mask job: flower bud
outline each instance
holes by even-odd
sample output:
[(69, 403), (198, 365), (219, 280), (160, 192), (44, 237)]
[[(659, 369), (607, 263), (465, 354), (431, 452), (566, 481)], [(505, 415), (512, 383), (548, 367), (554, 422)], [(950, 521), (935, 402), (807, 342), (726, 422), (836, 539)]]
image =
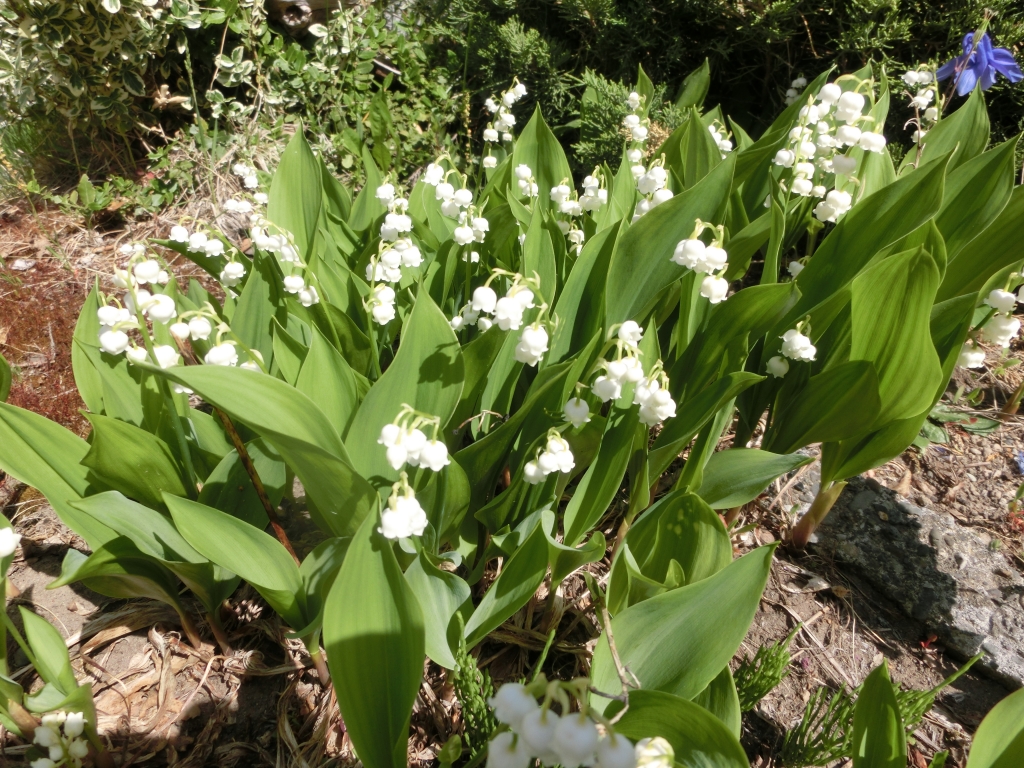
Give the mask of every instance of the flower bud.
[(588, 717), (580, 713), (571, 713), (561, 719), (556, 729), (553, 741), (553, 748), (563, 768), (577, 768), (581, 765), (592, 765), (599, 741), (599, 736), (594, 722)]
[(543, 763), (552, 765), (556, 763), (559, 758), (553, 749), (555, 738), (555, 734), (561, 719), (558, 715), (548, 710), (539, 708), (524, 716), (520, 730), (520, 738), (524, 740), (531, 755), (538, 757)]
[(790, 365), (789, 362), (786, 358), (779, 356), (773, 356), (768, 361), (766, 366), (768, 373), (777, 378), (782, 378), (788, 373)]
[(494, 709), (495, 717), (499, 722), (506, 724), (515, 730), (519, 730), (524, 717), (538, 708), (538, 704), (534, 696), (527, 692), (525, 686), (519, 683), (505, 683), (498, 690), (494, 696), (488, 699), (488, 704)]
[(957, 361), (957, 365), (964, 368), (983, 368), (985, 364), (986, 353), (983, 349), (974, 345), (970, 342), (966, 342), (963, 347), (960, 353)]
[(812, 361), (815, 359), (816, 349), (807, 336), (801, 333), (796, 329), (790, 329), (785, 332), (782, 337), (783, 342), (781, 351), (784, 356), (794, 360), (807, 361)]
[(584, 424), (590, 422), (590, 412), (588, 403), (580, 398), (574, 397), (568, 400), (563, 408), (563, 414), (566, 421), (572, 424), (575, 428), (579, 428)]
[(0, 528), (0, 558), (6, 558), (14, 553), (22, 537), (21, 534), (16, 533), (13, 528)]
[(209, 365), (234, 366), (238, 364), (238, 356), (235, 344), (229, 341), (211, 347), (204, 358), (204, 362)]
[(609, 733), (599, 741), (597, 748), (597, 768), (636, 768), (636, 757), (634, 745), (631, 741), (623, 736), (613, 733)]
[(528, 768), (532, 761), (529, 749), (524, 740), (511, 732), (505, 731), (495, 736), (488, 745), (486, 768)]
[(998, 311), (1006, 313), (1010, 313), (1014, 310), (1017, 300), (1017, 296), (1011, 292), (998, 289), (994, 289), (989, 293), (984, 302), (987, 305)]
[(827, 83), (820, 89), (818, 96), (820, 103), (830, 106), (836, 103), (842, 95), (842, 90), (840, 86), (834, 83)]
[(709, 299), (711, 304), (716, 304), (725, 300), (728, 294), (729, 282), (723, 278), (709, 275), (702, 280), (700, 291), (702, 296)]

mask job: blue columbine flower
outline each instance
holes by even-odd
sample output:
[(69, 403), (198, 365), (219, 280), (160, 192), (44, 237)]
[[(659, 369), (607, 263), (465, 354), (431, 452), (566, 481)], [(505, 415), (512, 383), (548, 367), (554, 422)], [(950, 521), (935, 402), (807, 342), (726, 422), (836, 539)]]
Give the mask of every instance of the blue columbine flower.
[(1024, 79), (1024, 75), (1008, 48), (995, 48), (987, 33), (983, 33), (976, 49), (973, 44), (975, 32), (965, 35), (962, 44), (964, 54), (948, 62), (937, 71), (937, 79), (942, 80), (953, 77), (958, 95), (963, 96), (971, 92), (979, 81), (983, 90), (987, 90), (995, 83), (997, 72), (1014, 83)]

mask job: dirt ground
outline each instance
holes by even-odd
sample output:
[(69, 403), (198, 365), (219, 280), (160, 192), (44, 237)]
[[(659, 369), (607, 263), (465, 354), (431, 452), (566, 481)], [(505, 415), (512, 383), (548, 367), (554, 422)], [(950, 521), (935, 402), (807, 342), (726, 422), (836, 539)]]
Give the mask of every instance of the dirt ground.
[[(152, 601), (112, 601), (77, 585), (47, 591), (68, 548), (85, 545), (66, 529), (39, 494), (0, 473), (0, 507), (25, 538), (10, 575), (9, 608), (24, 604), (51, 620), (66, 639), (77, 671), (94, 685), (100, 729), (123, 765), (236, 766), (349, 766), (355, 761), (331, 694), (322, 687), (297, 641), (286, 640), (281, 626), (255, 593), (244, 586), (231, 600), (227, 629), (235, 653), (226, 657), (212, 641), (196, 650), (183, 640), (173, 611)], [(804, 626), (793, 638), (787, 678), (743, 718), (743, 742), (754, 767), (777, 766), (783, 733), (798, 722), (806, 702), (819, 687), (854, 689), (885, 657), (895, 681), (905, 688), (929, 689), (958, 668), (959, 661), (862, 579), (819, 557), (779, 550), (755, 621), (732, 666), (764, 644), (782, 641), (799, 622)], [(115, 221), (97, 234), (56, 210), (33, 217), (17, 206), (0, 207), (0, 350), (17, 371), (9, 402), (43, 414), (84, 435), (87, 426), (71, 373), (70, 344), (78, 309), (95, 280), (109, 274), (121, 243), (164, 232), (174, 222), (155, 220), (127, 231)], [(1024, 378), (1017, 347), (1002, 366), (992, 350), (990, 373), (957, 372), (947, 406), (957, 415), (932, 436), (946, 441), (912, 449), (872, 474), (876, 481), (921, 505), (952, 514), (958, 522), (996, 540), (1015, 567), (1024, 570), (1024, 514), (1013, 503), (1024, 472), (1024, 420), (1013, 416), (988, 435), (984, 427)], [(554, 600), (554, 615), (545, 615), (546, 589), (476, 650), (482, 667), (498, 682), (527, 674), (538, 660), (549, 626), (559, 628), (544, 670), (562, 677), (586, 674), (598, 627), (581, 575), (570, 576)], [(963, 766), (972, 731), (1007, 689), (972, 671), (941, 693), (915, 733), (909, 765), (924, 768), (937, 750), (952, 749), (950, 766)], [(450, 682), (436, 665), (428, 664), (413, 718), (410, 759), (415, 764), (430, 764), (447, 738), (462, 728), (462, 713)], [(742, 512), (735, 541), (737, 554), (785, 536), (800, 477), (782, 479)], [(25, 749), (4, 733), (0, 739), (0, 765), (18, 762)], [(184, 260), (174, 266), (179, 278), (199, 271)], [(603, 524), (612, 541), (619, 522), (613, 513)], [(607, 571), (607, 560), (589, 567), (598, 578)], [(23, 683), (30, 680), (27, 666), (14, 673)]]

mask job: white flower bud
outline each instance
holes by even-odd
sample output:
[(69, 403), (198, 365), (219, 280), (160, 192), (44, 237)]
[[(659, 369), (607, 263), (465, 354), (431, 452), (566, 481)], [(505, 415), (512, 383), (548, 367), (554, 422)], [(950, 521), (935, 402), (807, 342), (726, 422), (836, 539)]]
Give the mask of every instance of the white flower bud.
[(169, 235), (169, 239), (174, 242), (183, 243), (188, 242), (189, 238), (189, 233), (187, 229), (179, 224), (172, 227)]
[(506, 724), (515, 730), (519, 730), (523, 718), (538, 708), (538, 704), (534, 696), (528, 693), (524, 685), (517, 683), (505, 683), (499, 688), (494, 697), (488, 698), (488, 704), (494, 709), (495, 717), (499, 722)]
[(1007, 348), (1020, 330), (1021, 322), (1017, 318), (997, 313), (988, 321), (983, 330), (983, 335), (986, 340), (1000, 347)]
[(599, 741), (599, 736), (594, 722), (588, 717), (580, 713), (571, 713), (561, 719), (556, 729), (553, 741), (553, 747), (563, 768), (577, 768), (581, 765), (592, 765)]
[(964, 368), (983, 368), (985, 365), (986, 353), (983, 349), (974, 345), (970, 342), (966, 342), (963, 347), (960, 353), (957, 361), (957, 365)]
[(129, 338), (125, 332), (118, 330), (107, 330), (99, 335), (99, 343), (101, 350), (107, 353), (116, 355), (122, 353), (127, 349), (129, 342)]
[(702, 296), (709, 299), (711, 304), (716, 304), (724, 301), (727, 297), (729, 286), (728, 282), (725, 278), (709, 275), (702, 280), (700, 291)]
[(572, 424), (575, 428), (579, 428), (584, 424), (590, 422), (590, 412), (588, 403), (580, 398), (573, 397), (568, 400), (563, 408), (563, 415), (566, 421)]
[(181, 341), (185, 341), (189, 339), (190, 335), (189, 325), (184, 322), (177, 322), (170, 325), (168, 330), (173, 337)]
[(860, 148), (871, 152), (880, 153), (884, 151), (886, 144), (886, 140), (884, 136), (878, 133), (866, 132), (861, 134), (858, 144)]
[(424, 511), (416, 498), (412, 496), (397, 496), (393, 495), (388, 499), (388, 504), (381, 516), (381, 526), (380, 531), (386, 538), (395, 539), (422, 535), (428, 521)]
[(791, 190), (794, 194), (802, 196), (810, 196), (813, 189), (813, 183), (808, 178), (799, 177), (794, 179), (791, 185)]
[(783, 342), (781, 351), (784, 356), (794, 360), (803, 361), (812, 361), (815, 359), (816, 349), (809, 338), (795, 329), (790, 329), (785, 332), (782, 337)]
[(376, 199), (386, 206), (390, 205), (395, 198), (396, 191), (394, 185), (390, 183), (385, 183), (376, 188), (375, 195)]
[(640, 105), (640, 96), (637, 92), (633, 91), (628, 95), (627, 99), (627, 103), (631, 110), (635, 110), (639, 109)]
[(629, 739), (617, 734), (609, 733), (600, 740), (597, 749), (597, 768), (636, 768), (636, 757), (634, 745)]
[(636, 164), (640, 162), (643, 156), (642, 150), (638, 149), (631, 149), (626, 152), (627, 160), (632, 164)]
[(596, 378), (592, 385), (591, 390), (602, 402), (606, 402), (616, 400), (621, 396), (622, 385), (620, 381), (616, 379), (601, 375)]
[(161, 268), (159, 262), (153, 259), (149, 259), (136, 264), (133, 269), (133, 273), (136, 279), (140, 284), (155, 283), (159, 275)]
[(517, 330), (521, 327), (523, 316), (523, 307), (515, 298), (506, 296), (497, 301), (494, 312), (495, 320), (502, 330)]
[(778, 356), (773, 356), (768, 361), (766, 365), (768, 373), (777, 378), (782, 378), (788, 373), (790, 365), (788, 360), (784, 357)]
[(523, 739), (518, 737), (513, 732), (505, 731), (495, 736), (489, 744), (486, 764), (486, 768), (527, 768), (533, 762), (528, 747)]
[(985, 304), (998, 311), (1006, 313), (1012, 313), (1016, 304), (1017, 296), (1011, 292), (998, 289), (994, 289), (988, 295), (984, 301)]
[(783, 167), (792, 167), (796, 159), (795, 154), (792, 150), (786, 149), (779, 149), (773, 160), (773, 164)]
[(640, 739), (636, 744), (635, 753), (637, 768), (673, 768), (675, 753), (670, 743), (662, 737)]
[(636, 347), (642, 339), (643, 334), (643, 330), (636, 321), (628, 320), (620, 325), (617, 334), (618, 338), (631, 347)]
[(300, 291), (297, 296), (298, 300), (305, 308), (313, 305), (319, 303), (319, 298), (317, 290), (314, 286), (308, 286)]
[(648, 127), (641, 125), (631, 128), (631, 137), (633, 141), (640, 142), (646, 141), (648, 134)]
[(805, 267), (805, 265), (799, 261), (793, 260), (795, 261), (790, 261), (787, 267), (787, 270), (792, 277), (796, 277), (802, 272)]
[(832, 164), (834, 173), (848, 176), (853, 174), (856, 169), (856, 159), (846, 155), (836, 154), (832, 160)]
[(238, 354), (234, 342), (229, 341), (211, 347), (204, 358), (204, 362), (209, 365), (234, 366), (238, 364)]
[(491, 169), (496, 168), (497, 164), (497, 158), (491, 155), (487, 155), (482, 160), (482, 164), (483, 168), (487, 169)]
[(145, 308), (146, 313), (152, 321), (156, 322), (165, 323), (176, 317), (177, 309), (173, 298), (164, 294), (155, 294)]
[(830, 106), (836, 103), (842, 95), (842, 91), (840, 86), (834, 83), (828, 83), (823, 86), (819, 92), (818, 97), (821, 103), (825, 105)]
[(436, 185), (435, 196), (435, 200), (448, 200), (452, 199), (455, 193), (454, 186), (447, 182), (441, 181)]
[(160, 368), (165, 369), (180, 364), (180, 356), (175, 348), (168, 345), (156, 345), (153, 351)]
[(0, 558), (6, 558), (14, 553), (22, 537), (21, 535), (15, 532), (13, 528), (8, 527), (0, 529)]

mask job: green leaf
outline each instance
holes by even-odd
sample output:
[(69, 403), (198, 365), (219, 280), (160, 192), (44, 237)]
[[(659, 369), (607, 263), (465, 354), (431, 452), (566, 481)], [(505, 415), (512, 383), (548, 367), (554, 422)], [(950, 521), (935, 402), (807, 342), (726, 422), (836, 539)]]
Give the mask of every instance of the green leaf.
[(387, 211), (375, 195), (376, 190), (383, 182), (383, 178), (368, 146), (364, 144), (362, 148), (362, 161), (366, 178), (364, 186), (357, 195), (353, 203), (348, 223), (351, 228), (357, 232), (361, 232), (365, 230), (380, 216)]
[(801, 298), (778, 327), (779, 336), (813, 308), (823, 302), (853, 280), (881, 249), (895, 242), (916, 229), (939, 210), (942, 201), (947, 156), (945, 155), (869, 196), (851, 210), (824, 239), (811, 260), (795, 281), (801, 293)]
[(507, 333), (495, 324), (483, 334), (477, 336), (462, 348), (464, 367), (464, 384), (458, 405), (450, 421), (454, 427), (460, 425), (480, 412), (479, 405), (486, 386), (491, 379), (494, 364), (504, 344)]
[(872, 362), (878, 377), (878, 390), (881, 408), (877, 411), (862, 411), (860, 417), (874, 416), (873, 425), (879, 426), (920, 413), (928, 408), (942, 377), (941, 366), (932, 341), (929, 327), (931, 311), (939, 281), (939, 274), (933, 259), (922, 249), (888, 257), (853, 280), (851, 295), (851, 340), (850, 359)]
[(611, 257), (606, 284), (616, 289), (605, 293), (605, 320), (606, 328), (631, 318), (641, 320), (660, 292), (681, 277), (687, 269), (670, 262), (676, 245), (692, 233), (696, 219), (716, 222), (727, 204), (735, 161), (732, 154), (695, 186), (653, 209), (619, 237)]
[(315, 508), (311, 510), (318, 525), (338, 536), (350, 536), (377, 502), (375, 490), (353, 468), (339, 436), (318, 406), (305, 395), (282, 381), (258, 372), (234, 367), (204, 366), (173, 367), (159, 373), (192, 389), (207, 401), (262, 436), (279, 453), (298, 476)]
[[(262, 530), (268, 523), (267, 515), (249, 475), (236, 451), (232, 450), (226, 454), (206, 479), (198, 499), (200, 503), (219, 509)], [(246, 444), (246, 449), (268, 496), (271, 505), (276, 507), (284, 496), (288, 479), (287, 469), (279, 454), (262, 439), (258, 438)]]
[(282, 281), (275, 258), (257, 251), (252, 267), (231, 318), (231, 328), (241, 341), (249, 348), (260, 352), (265, 363), (269, 366), (273, 359), (273, 333), (276, 323), (287, 324), (287, 313)]
[(301, 126), (296, 126), (296, 131), (286, 147), (272, 181), (268, 200), (267, 217), (277, 226), (291, 233), (300, 255), (305, 262), (310, 258), (323, 199), (323, 189), (321, 163), (313, 154), (304, 136)]
[(296, 630), (305, 627), (313, 617), (306, 614), (305, 593), (298, 566), (282, 544), (273, 537), (235, 517), (199, 503), (166, 495), (165, 500), (177, 529), (188, 543), (209, 560), (236, 574), (252, 585), (283, 620)]
[(8, 398), (11, 388), (13, 379), (10, 365), (4, 357), (0, 354), (0, 402), (5, 402)]
[(853, 721), (853, 768), (905, 768), (907, 761), (906, 735), (894, 689), (889, 678), (887, 665), (885, 661), (866, 678), (857, 700)]
[(538, 105), (532, 117), (516, 140), (511, 162), (512, 168), (523, 164), (527, 165), (532, 171), (540, 193), (533, 204), (545, 210), (553, 207), (548, 191), (565, 179), (572, 180), (572, 172), (560, 143), (544, 121)]
[(464, 376), (463, 356), (457, 339), (446, 318), (425, 290), (421, 290), (411, 314), (405, 325), (399, 350), (388, 369), (367, 393), (352, 422), (347, 442), (355, 467), (375, 484), (390, 485), (399, 475), (386, 461), (386, 449), (377, 442), (382, 428), (393, 421), (404, 402), (419, 411), (439, 416), (442, 430), (454, 412), (462, 391)]
[(878, 391), (878, 377), (873, 364), (865, 361), (851, 361), (838, 365), (810, 378), (804, 386), (791, 393), (779, 407), (764, 443), (766, 448), (779, 453), (788, 453), (815, 442), (826, 442), (842, 440), (862, 433), (865, 427), (865, 414), (877, 414), (881, 407)]
[(425, 648), (423, 614), (414, 594), (403, 576), (389, 542), (375, 532), (378, 522), (374, 515), (365, 520), (355, 535), (326, 602), (324, 617), (324, 637), (334, 686), (343, 718), (355, 749), (366, 768), (405, 768), (411, 712), (422, 679)]
[(94, 428), (90, 436), (90, 451), (81, 459), (81, 463), (92, 471), (101, 484), (118, 489), (128, 496), (149, 506), (162, 507), (162, 490), (177, 496), (196, 495), (193, 488), (191, 495), (183, 477), (183, 471), (175, 455), (163, 440), (138, 427), (98, 414), (85, 414)]
[(1015, 153), (1019, 137), (1015, 137), (970, 160), (948, 173), (943, 204), (936, 217), (935, 221), (946, 242), (948, 259), (954, 259), (966, 244), (989, 226), (1006, 206), (1014, 187)]
[(540, 515), (530, 517), (533, 527), (529, 532), (524, 531), (525, 539), (506, 562), (501, 573), (488, 590), (468, 621), (464, 631), (467, 648), (472, 648), (485, 638), (487, 634), (500, 626), (531, 599), (543, 581), (548, 567), (549, 560), (547, 542)]
[(349, 219), (352, 203), (351, 195), (348, 189), (334, 177), (330, 170), (321, 158), (317, 158), (320, 171), (322, 187), (324, 196), (321, 211), (337, 222), (345, 222)]
[(696, 768), (748, 768), (749, 762), (741, 745), (725, 724), (707, 710), (691, 701), (663, 692), (647, 690), (634, 690), (629, 693), (629, 708), (615, 726), (615, 731), (635, 741), (658, 736), (664, 738), (672, 745), (676, 764)]
[(578, 548), (561, 543), (556, 540), (557, 524), (555, 513), (549, 509), (544, 509), (541, 516), (541, 528), (545, 533), (548, 545), (549, 561), (552, 573), (552, 583), (556, 588), (569, 574), (586, 565), (603, 559), (606, 549), (605, 535), (600, 531), (595, 531), (588, 542)]
[(63, 523), (83, 538), (93, 550), (116, 536), (111, 529), (76, 510), (69, 504), (99, 490), (92, 485), (87, 468), (80, 464), (90, 448), (86, 442), (68, 430), (38, 415), (5, 403), (0, 403), (0, 468), (20, 481), (39, 490), (54, 508)]
[(564, 514), (565, 541), (570, 547), (578, 544), (597, 523), (610, 505), (622, 482), (630, 459), (636, 426), (639, 422), (638, 408), (627, 401), (623, 406), (614, 403), (609, 415), (596, 460), (588, 468), (569, 502)]
[(405, 572), (405, 578), (422, 609), (425, 629), (425, 644), (427, 656), (436, 663), (450, 670), (455, 668), (456, 661), (452, 651), (453, 643), (457, 649), (459, 640), (455, 615), (463, 605), (471, 605), (471, 590), (468, 584), (456, 574), (439, 568), (432, 557), (422, 550)]
[(709, 61), (706, 57), (704, 62), (696, 69), (686, 76), (681, 84), (675, 100), (675, 106), (679, 109), (685, 109), (689, 107), (701, 107), (710, 86), (710, 70)]
[(296, 388), (317, 403), (339, 435), (345, 436), (359, 405), (359, 388), (354, 372), (342, 356), (327, 340), (319, 330), (314, 327), (312, 342), (295, 384)]
[[(701, 120), (697, 109), (691, 108), (689, 112), (689, 118), (680, 137), (680, 144), (682, 181), (685, 188), (690, 189), (709, 174), (711, 170), (722, 162), (720, 149)], [(730, 182), (732, 174), (730, 170)]]
[(949, 261), (936, 301), (941, 301), (981, 290), (992, 276), (1001, 270), (1020, 261), (1019, 245), (1024, 239), (1024, 186), (1016, 186), (1013, 190), (1008, 203), (992, 223), (962, 248), (958, 256)]
[(539, 205), (535, 205), (526, 233), (526, 238), (523, 244), (523, 252), (521, 274), (529, 277), (538, 276), (540, 281), (540, 294), (545, 304), (552, 304), (557, 291), (557, 270), (554, 249), (550, 234), (544, 225), (542, 209)]
[(738, 694), (730, 668), (726, 666), (712, 681), (707, 688), (696, 696), (693, 701), (706, 709), (723, 722), (735, 738), (739, 739), (741, 734), (741, 720), (742, 716)]
[(1016, 768), (1024, 763), (1024, 690), (1018, 690), (1005, 698), (994, 707), (984, 719), (976, 732), (967, 763), (967, 768)]
[[(690, 699), (704, 689), (730, 660), (742, 641), (757, 609), (767, 578), (774, 549), (773, 545), (760, 548), (737, 560), (708, 578), (654, 597), (623, 610), (613, 618), (613, 628), (619, 656), (646, 689), (663, 691)], [(614, 691), (621, 685), (604, 635), (595, 650), (592, 672), (593, 685), (599, 690)], [(607, 706), (597, 701), (596, 705), (602, 712)]]
[[(928, 131), (921, 156), (920, 166), (952, 152), (950, 167), (951, 171), (982, 153), (988, 144), (990, 124), (984, 96), (980, 88), (975, 88), (966, 101), (954, 112), (946, 116)], [(915, 152), (908, 152), (903, 164), (905, 166), (912, 162), (915, 156)]]
[(740, 447), (713, 453), (703, 469), (703, 479), (697, 494), (714, 509), (727, 509), (740, 506), (754, 499), (778, 477), (813, 461), (813, 456), (798, 454), (779, 455), (762, 450)]
[(275, 317), (274, 321), (273, 336), (274, 363), (282, 378), (294, 387), (303, 362), (308, 352), (308, 348), (286, 330)]
[(66, 695), (76, 689), (78, 685), (70, 660), (66, 644), (58, 631), (47, 621), (34, 613), (24, 606), (18, 606), (24, 628), (25, 638), (35, 657), (35, 668), (40, 677), (46, 682), (59, 688)]

